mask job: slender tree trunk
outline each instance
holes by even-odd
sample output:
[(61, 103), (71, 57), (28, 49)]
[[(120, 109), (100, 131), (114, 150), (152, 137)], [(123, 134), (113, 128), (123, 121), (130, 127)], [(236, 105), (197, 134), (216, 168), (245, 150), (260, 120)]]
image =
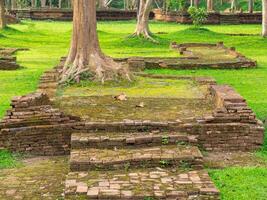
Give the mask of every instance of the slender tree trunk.
[(91, 75), (96, 80), (104, 82), (106, 80), (112, 80), (121, 77), (131, 80), (127, 69), (122, 67), (121, 65), (115, 62), (109, 57), (105, 56), (102, 52), (100, 48), (97, 32), (96, 13), (96, 0), (74, 0), (73, 3), (73, 29), (71, 45), (69, 53), (62, 72), (61, 83), (73, 80), (79, 82), (83, 74)]
[(41, 6), (42, 8), (46, 7), (46, 0), (41, 0)]
[(16, 0), (11, 0), (11, 9), (13, 10), (17, 9), (17, 4)]
[(237, 7), (237, 0), (232, 0), (231, 3), (231, 11), (234, 12), (236, 11)]
[(31, 0), (31, 7), (34, 8), (36, 7), (36, 0)]
[(5, 4), (4, 0), (0, 0), (0, 29), (2, 29), (6, 27), (5, 11)]
[(59, 0), (58, 4), (58, 8), (60, 8), (61, 10), (62, 6), (62, 0)]
[(263, 37), (267, 37), (267, 0), (262, 0), (262, 10), (263, 8), (262, 13), (262, 35)]
[(213, 10), (213, 0), (207, 0), (207, 10), (208, 12), (212, 12)]
[(197, 9), (199, 5), (199, 0), (194, 0), (194, 5)]
[(253, 13), (253, 8), (254, 10), (253, 6), (254, 8), (254, 1), (252, 0), (248, 0), (248, 11), (249, 13)]
[(153, 0), (140, 0), (139, 10), (138, 11), (137, 22), (136, 29), (134, 35), (136, 36), (140, 36), (149, 39), (153, 41), (156, 41), (151, 37), (152, 33), (150, 32), (149, 25), (149, 18), (151, 5)]

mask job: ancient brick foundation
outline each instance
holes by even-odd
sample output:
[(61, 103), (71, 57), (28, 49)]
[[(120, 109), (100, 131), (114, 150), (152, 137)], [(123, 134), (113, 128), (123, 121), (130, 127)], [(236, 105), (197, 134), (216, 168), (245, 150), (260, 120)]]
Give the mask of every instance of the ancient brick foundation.
[[(186, 76), (182, 77), (158, 75), (138, 74), (145, 77), (191, 79), (198, 84), (207, 85), (214, 103), (214, 112), (209, 116), (171, 121), (156, 122), (150, 121), (134, 121), (128, 120), (121, 122), (85, 122), (76, 117), (66, 115), (55, 108), (50, 100), (56, 94), (58, 75), (60, 70), (60, 66), (47, 72), (41, 77), (38, 92), (24, 96), (14, 98), (11, 104), (12, 108), (7, 111), (6, 115), (0, 123), (0, 148), (8, 149), (12, 151), (23, 152), (39, 155), (57, 155), (68, 154), (70, 150), (70, 138), (72, 133), (78, 133), (117, 132), (131, 133), (132, 132), (144, 132), (156, 130), (165, 131), (177, 131), (196, 137), (199, 144), (206, 150), (223, 151), (249, 151), (259, 149), (263, 142), (264, 128), (262, 123), (258, 120), (253, 112), (242, 97), (230, 87), (226, 85), (217, 85), (213, 79), (202, 77), (192, 77)], [(142, 143), (143, 139), (137, 140)]]
[(54, 109), (47, 95), (40, 93), (35, 93), (24, 96), (13, 98), (11, 105), (12, 107), (0, 123), (0, 148), (4, 148), (16, 152), (30, 153), (36, 155), (64, 155), (69, 153), (70, 145), (70, 138), (73, 124), (80, 119), (62, 114), (58, 109)]
[[(10, 13), (20, 19), (44, 20), (53, 20), (68, 21), (72, 21), (73, 15), (72, 10), (66, 9), (28, 9), (26, 10), (11, 10)], [(136, 11), (115, 10), (109, 9), (111, 10), (98, 10), (97, 13), (97, 20), (115, 20), (113, 21), (120, 20), (129, 20), (136, 19), (137, 13), (136, 15)], [(153, 18), (155, 13), (151, 13), (151, 18)]]
[[(208, 24), (261, 24), (262, 22), (262, 13), (213, 13), (209, 13), (207, 19), (205, 23)], [(192, 21), (189, 14), (185, 12), (181, 13), (175, 12), (167, 12), (167, 13), (158, 9), (157, 9), (153, 11), (155, 15), (154, 19), (158, 21), (175, 22), (183, 24), (190, 24), (193, 22)]]

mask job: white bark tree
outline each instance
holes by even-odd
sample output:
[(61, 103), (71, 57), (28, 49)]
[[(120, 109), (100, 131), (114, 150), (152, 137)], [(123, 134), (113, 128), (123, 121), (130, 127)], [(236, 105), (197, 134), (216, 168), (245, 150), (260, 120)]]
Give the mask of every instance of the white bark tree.
[(267, 37), (267, 0), (262, 0), (262, 35), (263, 37)]
[(248, 11), (249, 13), (253, 13), (253, 8), (254, 10), (253, 6), (254, 8), (254, 1), (252, 0), (248, 0)]
[(207, 0), (207, 11), (210, 12), (214, 11), (213, 6), (213, 0)]
[(100, 48), (97, 32), (96, 11), (96, 0), (74, 0), (73, 3), (73, 29), (71, 46), (69, 52), (68, 56), (63, 69), (61, 79), (61, 83), (75, 80), (73, 81), (79, 82), (82, 77), (81, 76), (86, 74), (95, 80), (103, 82), (107, 80), (113, 80), (119, 78), (127, 79), (130, 80), (128, 69), (117, 63), (113, 61), (113, 59), (103, 54)]
[(133, 35), (134, 36), (143, 37), (145, 38), (153, 41), (156, 42), (152, 37), (152, 34), (149, 28), (149, 18), (151, 7), (153, 0), (140, 0), (140, 1), (137, 18), (137, 23), (135, 31)]

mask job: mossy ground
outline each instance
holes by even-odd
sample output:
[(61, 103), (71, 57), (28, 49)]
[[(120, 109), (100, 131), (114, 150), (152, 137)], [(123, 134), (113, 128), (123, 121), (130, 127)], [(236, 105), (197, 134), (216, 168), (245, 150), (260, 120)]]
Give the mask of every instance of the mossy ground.
[[(87, 121), (114, 121), (135, 120), (168, 121), (176, 121), (177, 119), (181, 119), (193, 117), (198, 117), (210, 114), (214, 106), (210, 98), (205, 99), (208, 92), (206, 86), (200, 86), (193, 82), (188, 80), (159, 79), (145, 78), (138, 77), (133, 83), (122, 83), (122, 84), (111, 82), (103, 85), (95, 83), (82, 82), (80, 85), (73, 85), (62, 89), (55, 102), (56, 107), (58, 107), (67, 114), (78, 116)], [(125, 94), (127, 96), (127, 100), (123, 101), (116, 100), (114, 97), (121, 94)], [(143, 107), (138, 106), (143, 103)]]

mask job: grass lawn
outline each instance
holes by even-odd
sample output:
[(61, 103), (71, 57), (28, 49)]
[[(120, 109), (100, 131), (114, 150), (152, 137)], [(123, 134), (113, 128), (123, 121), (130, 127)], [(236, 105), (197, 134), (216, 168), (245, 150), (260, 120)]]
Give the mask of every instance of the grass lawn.
[[(223, 41), (228, 46), (234, 46), (239, 51), (248, 57), (258, 61), (258, 69), (232, 70), (181, 70), (177, 71), (169, 70), (150, 70), (149, 73), (172, 74), (203, 75), (212, 76), (221, 84), (228, 84), (232, 86), (243, 96), (247, 99), (248, 103), (256, 113), (258, 117), (262, 120), (267, 118), (267, 45), (267, 39), (264, 39), (259, 36), (231, 36), (226, 33), (244, 33), (259, 34), (261, 31), (261, 25), (220, 25), (206, 26), (207, 29), (198, 31), (189, 29), (189, 25), (179, 25), (175, 23), (165, 23), (151, 22), (151, 28), (154, 33), (161, 32), (167, 32), (164, 34), (156, 34), (156, 39), (161, 43), (157, 45), (141, 39), (128, 39), (127, 36), (134, 31), (135, 21), (127, 22), (100, 22), (98, 27), (99, 31), (101, 46), (104, 52), (109, 55), (116, 57), (139, 56), (176, 56), (176, 52), (169, 49), (169, 42), (174, 41), (179, 43), (186, 42), (214, 42)], [(68, 22), (43, 22), (23, 21), (23, 23), (18, 25), (13, 25), (9, 28), (0, 32), (0, 43), (1, 47), (22, 47), (29, 48), (31, 51), (21, 52), (17, 53), (18, 63), (26, 68), (15, 71), (0, 71), (0, 117), (4, 116), (5, 110), (9, 107), (10, 99), (16, 95), (26, 94), (35, 90), (37, 85), (38, 79), (44, 70), (51, 68), (57, 64), (60, 57), (66, 55), (69, 47), (72, 24)], [(233, 199), (243, 200), (256, 199), (266, 199), (267, 185), (266, 187), (267, 167), (248, 167), (246, 168), (238, 167), (219, 170), (210, 170), (210, 173), (216, 184), (222, 193), (222, 199), (228, 200)], [(261, 151), (257, 152), (254, 156), (259, 156), (267, 161), (267, 143)], [(7, 152), (0, 152), (0, 161), (2, 153), (12, 158)], [(0, 162), (0, 167), (5, 165)]]

